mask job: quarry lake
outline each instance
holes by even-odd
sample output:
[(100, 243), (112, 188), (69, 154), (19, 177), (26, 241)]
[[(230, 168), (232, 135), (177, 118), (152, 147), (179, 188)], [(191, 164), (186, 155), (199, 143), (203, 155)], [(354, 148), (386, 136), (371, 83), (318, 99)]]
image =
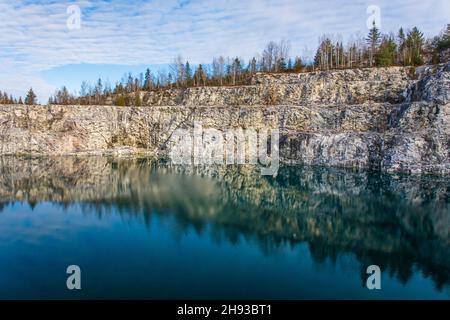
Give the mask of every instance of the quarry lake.
[[(261, 176), (258, 167), (239, 166), (187, 167), (174, 166), (145, 158), (120, 159), (93, 157), (0, 157), (0, 299), (36, 299), (49, 298), (74, 299), (86, 298), (220, 299), (352, 299), (450, 299), (450, 179), (445, 177), (405, 175), (331, 168), (292, 166), (281, 167), (276, 177)], [(366, 268), (377, 264), (381, 270), (381, 290), (369, 290), (366, 286)], [(67, 290), (68, 265), (78, 265), (81, 271), (81, 290)]]

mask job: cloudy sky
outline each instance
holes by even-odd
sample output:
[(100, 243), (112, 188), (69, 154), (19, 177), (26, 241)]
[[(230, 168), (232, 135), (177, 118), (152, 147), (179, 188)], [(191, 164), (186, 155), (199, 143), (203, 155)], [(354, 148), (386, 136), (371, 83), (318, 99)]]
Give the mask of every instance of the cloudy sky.
[[(356, 0), (244, 0), (156, 0), (152, 1), (136, 0), (63, 1), (45, 0), (0, 0), (0, 89), (16, 95), (23, 95), (31, 85), (35, 90), (41, 102), (45, 103), (57, 86), (68, 85), (71, 90), (78, 88), (82, 79), (93, 80), (99, 77), (108, 78), (113, 84), (125, 71), (142, 72), (148, 65), (155, 69), (170, 62), (178, 53), (193, 63), (210, 63), (211, 57), (221, 55), (237, 56), (247, 59), (261, 51), (269, 40), (289, 39), (291, 44), (291, 55), (312, 55), (321, 34), (340, 34), (348, 36), (367, 33), (367, 21), (372, 16), (366, 9), (373, 4), (380, 8), (380, 25), (383, 32), (397, 31), (400, 26), (408, 28), (417, 25), (428, 37), (437, 34), (450, 20), (450, 0)], [(77, 24), (77, 7), (80, 11), (80, 25)]]

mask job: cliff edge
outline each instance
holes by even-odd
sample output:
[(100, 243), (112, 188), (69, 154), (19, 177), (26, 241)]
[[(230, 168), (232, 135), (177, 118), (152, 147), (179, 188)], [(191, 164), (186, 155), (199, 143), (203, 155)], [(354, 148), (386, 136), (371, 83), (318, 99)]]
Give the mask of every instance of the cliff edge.
[(438, 65), (421, 67), (414, 70), (404, 67), (341, 70), (296, 74), (255, 74), (250, 86), (222, 87), (205, 87), (147, 92), (141, 92), (144, 107), (32, 105), (0, 105), (0, 155), (34, 154), (49, 155), (127, 153), (143, 152), (153, 154), (167, 153), (167, 141), (175, 129), (192, 127), (194, 121), (201, 121), (203, 126), (223, 130), (231, 128), (280, 129), (280, 153), (282, 162), (300, 164), (366, 168), (378, 170), (444, 174), (450, 174), (450, 63)]

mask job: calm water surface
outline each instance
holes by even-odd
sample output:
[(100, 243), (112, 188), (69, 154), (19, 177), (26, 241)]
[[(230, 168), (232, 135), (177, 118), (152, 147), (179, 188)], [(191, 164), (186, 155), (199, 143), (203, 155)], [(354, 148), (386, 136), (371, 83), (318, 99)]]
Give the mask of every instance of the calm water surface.
[[(277, 177), (261, 177), (258, 168), (229, 166), (209, 168), (181, 168), (143, 159), (114, 159), (103, 157), (75, 158), (22, 158), (0, 157), (0, 298), (77, 298), (204, 298), (271, 298), (308, 299), (312, 298), (405, 299), (450, 299), (450, 180), (446, 178), (393, 175), (347, 170), (304, 167), (283, 167)], [(69, 291), (66, 287), (66, 267), (73, 264), (81, 266), (82, 290)], [(379, 265), (382, 271), (381, 290), (365, 289), (366, 267), (372, 264)]]

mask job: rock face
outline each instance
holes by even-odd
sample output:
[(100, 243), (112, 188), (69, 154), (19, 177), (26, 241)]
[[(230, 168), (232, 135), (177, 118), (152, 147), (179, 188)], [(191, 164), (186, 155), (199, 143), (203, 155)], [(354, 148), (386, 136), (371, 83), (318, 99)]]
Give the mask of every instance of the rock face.
[(165, 155), (170, 147), (169, 141), (175, 129), (192, 127), (195, 120), (201, 122), (204, 128), (212, 128), (224, 131), (231, 128), (280, 129), (280, 150), (281, 160), (286, 163), (351, 167), (360, 167), (379, 170), (445, 174), (450, 174), (450, 64), (418, 68), (414, 72), (409, 68), (397, 67), (370, 69), (343, 70), (300, 74), (255, 75), (250, 86), (230, 87), (211, 87), (167, 90), (142, 94), (145, 107), (85, 106), (0, 106), (0, 154), (42, 154), (51, 155), (74, 154), (130, 153), (141, 152)]
[(214, 87), (205, 87), (181, 89), (175, 89), (151, 92), (143, 96), (144, 103), (149, 105), (170, 106), (176, 105), (195, 106), (251, 105), (275, 105), (279, 104), (294, 105), (317, 104), (359, 104), (367, 101), (380, 102), (390, 102), (397, 103), (402, 101), (406, 98), (402, 95), (407, 87), (413, 82), (408, 68), (392, 67), (390, 68), (342, 70), (338, 71), (291, 74), (256, 74), (252, 80), (252, 85), (248, 86)]

